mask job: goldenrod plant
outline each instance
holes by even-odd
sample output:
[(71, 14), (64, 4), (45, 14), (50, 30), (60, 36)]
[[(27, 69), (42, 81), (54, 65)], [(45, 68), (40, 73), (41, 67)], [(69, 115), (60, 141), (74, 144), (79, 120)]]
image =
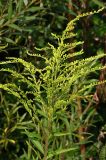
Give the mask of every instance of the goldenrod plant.
[[(15, 101), (26, 110), (26, 115), (20, 118), (22, 119), (22, 122), (27, 114), (29, 120), (31, 124), (25, 121), (25, 127), (20, 127), (21, 133), (27, 136), (26, 143), (28, 149), (22, 147), (23, 154), (16, 159), (29, 160), (81, 160), (87, 157), (86, 150), (82, 151), (83, 145), (88, 143), (91, 135), (81, 128), (87, 127), (88, 123), (93, 115), (94, 113), (94, 109), (90, 109), (89, 115), (85, 116), (81, 110), (81, 100), (86, 100), (90, 99), (94, 96), (90, 94), (93, 87), (104, 82), (99, 82), (89, 78), (90, 74), (102, 69), (106, 67), (101, 66), (98, 60), (106, 55), (102, 53), (98, 55), (83, 59), (80, 58), (84, 51), (79, 49), (83, 42), (74, 40), (76, 36), (74, 32), (74, 28), (77, 21), (81, 18), (86, 16), (90, 16), (103, 10), (103, 8), (98, 11), (83, 14), (78, 16), (73, 20), (69, 22), (66, 28), (63, 32), (61, 36), (53, 34), (52, 35), (56, 40), (58, 46), (55, 46), (49, 43), (47, 48), (39, 49), (35, 48), (35, 53), (30, 53), (30, 50), (23, 51), (30, 56), (38, 57), (41, 61), (43, 59), (44, 63), (43, 67), (36, 67), (32, 62), (28, 62), (24, 59), (11, 57), (4, 61), (0, 62), (0, 64), (2, 67), (1, 72), (10, 74), (11, 79), (9, 83), (0, 84), (1, 90), (5, 90), (9, 94), (11, 95), (11, 98), (15, 97)], [(21, 65), (23, 69), (19, 72), (8, 64), (17, 64)], [(74, 42), (68, 43), (67, 41), (72, 38)], [(69, 51), (73, 49), (75, 52), (70, 54)], [(5, 143), (1, 138), (0, 143)], [(40, 54), (40, 50), (46, 51)], [(73, 61), (70, 60), (74, 57)], [(11, 141), (15, 141), (12, 138)]]

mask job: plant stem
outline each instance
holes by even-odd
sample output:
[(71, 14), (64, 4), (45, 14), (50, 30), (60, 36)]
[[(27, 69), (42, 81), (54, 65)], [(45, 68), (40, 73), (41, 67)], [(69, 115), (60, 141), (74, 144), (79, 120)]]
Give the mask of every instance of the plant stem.
[[(85, 128), (81, 125), (79, 129), (78, 128), (79, 138), (79, 142), (82, 142), (82, 139), (84, 142), (85, 137), (83, 135), (84, 129)], [(78, 117), (81, 117), (82, 113), (82, 107), (80, 98), (78, 98), (77, 101), (78, 108), (77, 113), (78, 113)], [(80, 151), (82, 156), (83, 156), (82, 160), (86, 160), (85, 157), (85, 155), (86, 149), (84, 144), (83, 143), (80, 147)]]
[(47, 160), (48, 149), (49, 143), (49, 134), (51, 131), (51, 114), (49, 114), (48, 117), (47, 130), (45, 130), (44, 135), (45, 146), (44, 149), (44, 159), (42, 160)]
[(48, 135), (45, 135), (45, 147), (44, 156), (44, 160), (47, 160), (48, 146)]

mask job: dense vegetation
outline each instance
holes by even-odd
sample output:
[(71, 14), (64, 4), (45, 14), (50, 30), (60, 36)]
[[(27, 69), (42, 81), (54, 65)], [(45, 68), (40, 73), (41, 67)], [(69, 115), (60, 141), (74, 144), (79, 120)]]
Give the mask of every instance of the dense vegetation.
[(105, 5), (104, 1), (94, 0), (89, 1), (83, 0), (61, 0), (58, 1), (54, 0), (17, 0), (1, 0), (0, 3), (0, 119), (0, 160), (49, 160), (101, 160), (106, 160), (106, 143), (105, 145), (106, 118), (105, 114), (106, 110), (105, 106), (106, 102), (105, 70), (106, 38), (106, 20)]

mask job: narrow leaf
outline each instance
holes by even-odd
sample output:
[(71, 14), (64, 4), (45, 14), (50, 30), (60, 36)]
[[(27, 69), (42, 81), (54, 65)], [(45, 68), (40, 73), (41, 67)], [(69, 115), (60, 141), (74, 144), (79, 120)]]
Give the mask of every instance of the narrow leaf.
[(98, 0), (92, 0), (94, 3), (101, 7), (104, 7), (104, 3)]
[(43, 9), (44, 9), (44, 8), (36, 6), (37, 7), (32, 7), (27, 10), (29, 12), (34, 12), (39, 11)]
[(12, 28), (21, 32), (22, 30), (18, 25), (14, 24), (9, 24), (8, 26)]
[(8, 6), (8, 19), (11, 19), (13, 12), (13, 6), (12, 5), (13, 1), (11, 0), (10, 0)]
[(33, 139), (31, 138), (36, 139), (34, 138), (38, 139), (41, 139), (40, 135), (39, 135), (34, 132), (28, 132), (26, 129), (26, 131), (22, 133), (26, 134), (29, 138)]
[(54, 133), (54, 136), (57, 137), (69, 135), (72, 133), (68, 132), (60, 133), (62, 132), (58, 133)]
[(34, 16), (26, 16), (25, 19), (27, 21), (35, 20), (36, 15), (32, 15)]
[(36, 140), (32, 140), (32, 142), (37, 149), (43, 154), (44, 154), (44, 151), (42, 146), (39, 141)]
[(24, 3), (23, 0), (19, 0), (19, 2), (17, 4), (17, 9), (19, 13), (22, 9)]
[(54, 156), (57, 155), (68, 152), (73, 151), (75, 151), (79, 148), (75, 147), (77, 148), (71, 148), (63, 149), (59, 149), (55, 151), (52, 153), (52, 152), (48, 154), (47, 159), (49, 159)]
[(12, 39), (5, 37), (6, 42), (10, 43), (15, 44), (15, 43)]

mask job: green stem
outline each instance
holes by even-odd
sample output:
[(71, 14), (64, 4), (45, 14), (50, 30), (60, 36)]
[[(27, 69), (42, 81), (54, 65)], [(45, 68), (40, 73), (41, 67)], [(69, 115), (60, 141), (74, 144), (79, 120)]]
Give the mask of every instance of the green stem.
[(47, 160), (48, 148), (48, 135), (45, 135), (45, 147), (44, 156), (44, 160)]

